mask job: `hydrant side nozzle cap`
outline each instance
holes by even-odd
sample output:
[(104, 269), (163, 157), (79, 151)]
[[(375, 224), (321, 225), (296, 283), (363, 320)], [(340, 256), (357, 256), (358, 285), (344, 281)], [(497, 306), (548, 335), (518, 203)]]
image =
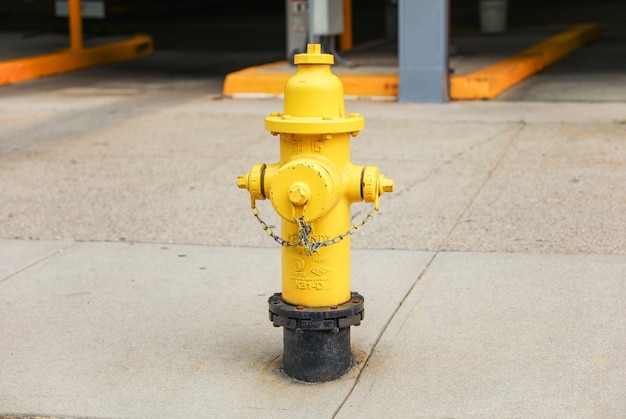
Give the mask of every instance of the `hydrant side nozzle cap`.
[(301, 54), (296, 54), (294, 58), (294, 64), (334, 64), (334, 56), (331, 54), (325, 54), (321, 53), (321, 44), (307, 44), (307, 53)]

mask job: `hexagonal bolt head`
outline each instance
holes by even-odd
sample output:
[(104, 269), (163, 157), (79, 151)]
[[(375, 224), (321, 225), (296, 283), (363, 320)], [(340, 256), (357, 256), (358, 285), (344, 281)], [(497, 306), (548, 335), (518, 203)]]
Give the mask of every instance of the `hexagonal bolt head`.
[(310, 188), (305, 184), (301, 182), (296, 182), (292, 184), (289, 190), (289, 199), (292, 204), (299, 206), (304, 205), (308, 202), (310, 194)]
[(381, 194), (387, 192), (393, 192), (394, 190), (394, 183), (393, 179), (385, 178), (385, 177), (381, 175), (381, 177), (379, 185), (379, 193)]
[(241, 175), (243, 176), (238, 176), (237, 180), (237, 184), (238, 188), (245, 189), (247, 189), (248, 185), (248, 176), (246, 175)]

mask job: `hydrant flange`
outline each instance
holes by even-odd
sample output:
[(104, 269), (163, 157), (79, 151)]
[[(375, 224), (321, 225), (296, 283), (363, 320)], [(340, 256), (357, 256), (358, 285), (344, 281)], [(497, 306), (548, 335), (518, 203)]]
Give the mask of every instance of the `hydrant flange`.
[(364, 317), (364, 297), (356, 292), (352, 292), (350, 301), (336, 306), (322, 307), (311, 307), (295, 306), (287, 303), (282, 300), (282, 293), (276, 293), (268, 299), (269, 307), (270, 319), (275, 327), (283, 327), (297, 331), (306, 330), (332, 330), (336, 332), (340, 329), (352, 326), (358, 326)]

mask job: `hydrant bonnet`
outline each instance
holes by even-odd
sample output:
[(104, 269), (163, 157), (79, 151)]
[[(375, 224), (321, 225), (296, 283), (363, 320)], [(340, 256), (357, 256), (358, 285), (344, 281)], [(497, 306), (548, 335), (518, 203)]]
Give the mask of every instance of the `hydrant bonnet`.
[(345, 109), (343, 86), (339, 78), (332, 74), (330, 67), (334, 60), (332, 54), (322, 54), (318, 45), (309, 45), (307, 54), (296, 54), (294, 61), (298, 66), (297, 73), (290, 77), (285, 86), (284, 113), (274, 113), (266, 118), (265, 128), (274, 133), (310, 134), (357, 133), (364, 128), (364, 119), (358, 114), (346, 114)]

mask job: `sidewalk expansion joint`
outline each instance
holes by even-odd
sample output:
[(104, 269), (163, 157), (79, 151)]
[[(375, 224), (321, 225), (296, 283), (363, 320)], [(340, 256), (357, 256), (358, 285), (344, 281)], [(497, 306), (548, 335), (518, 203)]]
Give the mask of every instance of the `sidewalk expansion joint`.
[[(517, 132), (513, 133), (511, 138), (508, 142), (503, 151), (492, 166), (488, 171), (485, 177), (455, 221), (452, 227), (441, 241), (434, 253), (403, 296), (385, 323), (380, 332), (377, 336), (367, 356), (362, 363), (354, 381), (350, 389), (335, 411), (332, 417), (335, 418), (339, 413), (347, 402), (360, 380), (361, 375), (368, 364), (370, 358), (392, 322), (396, 317), (398, 313), (432, 264), (441, 252), (444, 245), (448, 238), (456, 228), (479, 194), (501, 164), (515, 144), (517, 139), (526, 125), (522, 124), (517, 128)], [(399, 330), (404, 329), (400, 326)]]
[(74, 247), (79, 243), (75, 242), (68, 246), (60, 248), (49, 254), (23, 267), (16, 270), (16, 271), (12, 272), (5, 277), (0, 278), (0, 284), (7, 281), (17, 275), (28, 270), (29, 269), (58, 255), (61, 253)]
[[(477, 198), (484, 189), (486, 185), (492, 178), (494, 174), (515, 144), (518, 138), (524, 129), (525, 124), (521, 124), (517, 127), (517, 131), (513, 133), (501, 153), (492, 166), (487, 172), (485, 177), (458, 216), (446, 235), (443, 238), (438, 245), (436, 251), (438, 253), (443, 250), (445, 244), (456, 229), (462, 220), (474, 203)], [(502, 133), (498, 133), (499, 136)]]

